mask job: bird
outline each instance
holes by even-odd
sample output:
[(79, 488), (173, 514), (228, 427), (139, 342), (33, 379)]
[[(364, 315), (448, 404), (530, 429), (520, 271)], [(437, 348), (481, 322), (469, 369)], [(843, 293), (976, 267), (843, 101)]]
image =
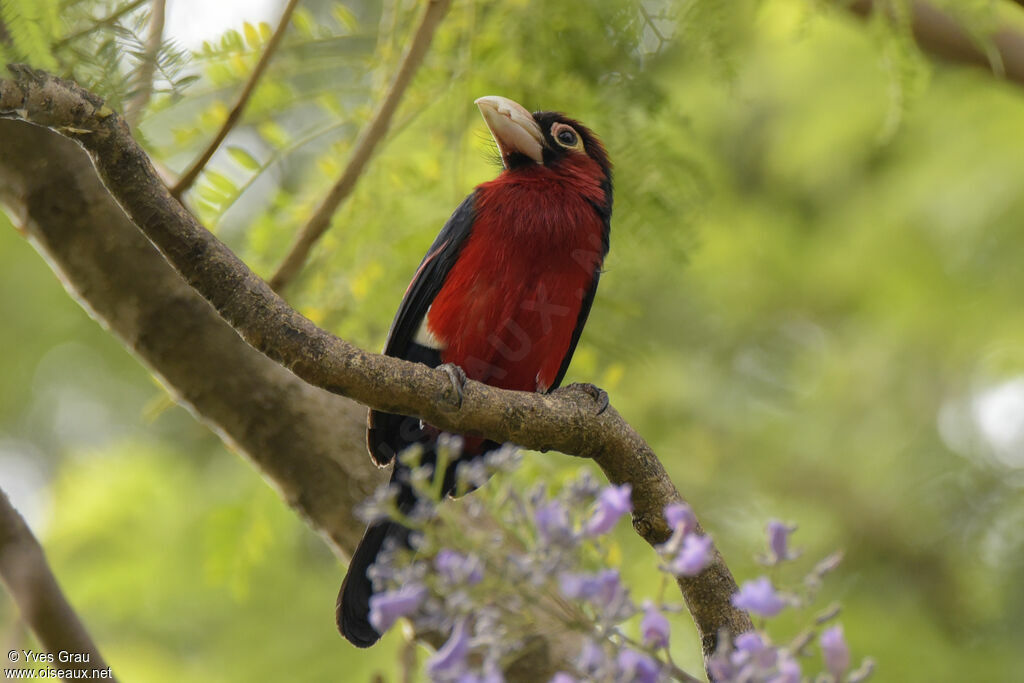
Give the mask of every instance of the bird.
[[(513, 100), (495, 95), (474, 100), (500, 154), (502, 169), (495, 179), (481, 184), (455, 209), (420, 263), (396, 312), (383, 354), (446, 369), (459, 393), (467, 378), (504, 389), (546, 393), (560, 387), (592, 307), (609, 244), (613, 197), (611, 163), (602, 142), (589, 128), (557, 111), (530, 112)], [(410, 531), (392, 520), (371, 522), (353, 554), (337, 600), (336, 615), (339, 632), (355, 646), (370, 647), (381, 637), (369, 620), (373, 583), (367, 572), (388, 539), (408, 545)], [(439, 431), (416, 418), (371, 410), (368, 417), (367, 446), (373, 461), (381, 468), (395, 461), (391, 482), (398, 490), (396, 504), (405, 514), (414, 507), (417, 498), (407, 480), (409, 468), (394, 458), (409, 445), (422, 445), (421, 463), (433, 464)], [(443, 472), (442, 494), (454, 495), (457, 465), (501, 447), (496, 442), (467, 434), (459, 457)], [(584, 386), (598, 401), (599, 411), (607, 406), (607, 395), (591, 385)]]

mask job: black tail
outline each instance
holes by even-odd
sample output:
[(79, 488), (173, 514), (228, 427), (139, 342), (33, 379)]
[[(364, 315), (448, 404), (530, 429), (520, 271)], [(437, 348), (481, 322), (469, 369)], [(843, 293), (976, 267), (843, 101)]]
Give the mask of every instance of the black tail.
[[(358, 647), (371, 647), (381, 636), (369, 622), (369, 602), (373, 592), (373, 586), (367, 572), (388, 540), (392, 539), (398, 544), (409, 548), (411, 531), (394, 521), (380, 521), (372, 524), (367, 528), (352, 557), (347, 573), (340, 590), (336, 606), (336, 618), (338, 629), (345, 638)], [(399, 487), (395, 503), (401, 512), (408, 514), (416, 505), (416, 495), (407, 480), (408, 467), (397, 462), (392, 473), (391, 485)], [(471, 459), (499, 447), (496, 442), (477, 439), (479, 443), (473, 444), (470, 449), (464, 449), (459, 459), (454, 463), (449, 464), (444, 474), (442, 493), (448, 496), (455, 491), (455, 475), (458, 462)], [(421, 457), (421, 464), (434, 466), (436, 457), (432, 444), (428, 443)], [(390, 445), (391, 441), (383, 441), (389, 435), (385, 432), (381, 442)], [(401, 443), (400, 439), (392, 443)]]
[(358, 647), (369, 647), (378, 641), (381, 636), (369, 622), (369, 601), (373, 591), (372, 582), (367, 575), (367, 570), (376, 560), (379, 553), (388, 539), (393, 539), (399, 543), (406, 543), (409, 533), (408, 529), (392, 521), (382, 521), (371, 524), (367, 529), (353, 555), (346, 576), (340, 589), (336, 607), (336, 617), (338, 629), (345, 638)]

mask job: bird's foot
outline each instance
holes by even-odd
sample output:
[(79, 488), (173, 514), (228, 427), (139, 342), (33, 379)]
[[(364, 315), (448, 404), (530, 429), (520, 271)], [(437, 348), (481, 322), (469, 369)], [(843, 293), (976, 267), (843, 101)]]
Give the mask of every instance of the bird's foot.
[(451, 363), (446, 363), (438, 367), (445, 371), (448, 375), (455, 392), (456, 400), (453, 402), (456, 409), (461, 408), (464, 394), (464, 388), (467, 381), (467, 376), (464, 370), (458, 365)]
[(573, 383), (565, 387), (571, 390), (582, 391), (592, 398), (596, 405), (595, 415), (601, 415), (609, 406), (609, 398), (607, 392), (591, 383)]

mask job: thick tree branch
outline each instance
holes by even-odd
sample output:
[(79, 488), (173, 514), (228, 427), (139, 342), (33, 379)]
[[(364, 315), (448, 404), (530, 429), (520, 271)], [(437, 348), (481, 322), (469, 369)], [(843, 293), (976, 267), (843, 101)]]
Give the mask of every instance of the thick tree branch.
[[(69, 292), (159, 376), (167, 387), (232, 448), (246, 454), (291, 505), (341, 555), (351, 554), (364, 527), (352, 511), (385, 476), (369, 465), (365, 447), (365, 408), (351, 401), (310, 386), (245, 343), (192, 288), (187, 285), (125, 215), (101, 183), (87, 154), (76, 143), (37, 126), (0, 119), (0, 199), (60, 278)], [(572, 633), (545, 633), (532, 640), (506, 672), (506, 680), (529, 682), (546, 679), (568, 666), (566, 659), (580, 648)], [(325, 598), (324, 628), (333, 630), (333, 592)], [(445, 640), (419, 633), (417, 637), (437, 646)]]
[(82, 622), (64, 596), (47, 562), (42, 548), (21, 516), (11, 504), (5, 493), (0, 489), (0, 578), (18, 606), (23, 619), (46, 650), (56, 657), (61, 652), (85, 655), (86, 662), (54, 662), (54, 668), (90, 672), (108, 669), (106, 663)]
[[(911, 4), (911, 30), (916, 41), (924, 52), (944, 60), (983, 67), (1020, 85), (1024, 85), (1024, 35), (1008, 29), (996, 30), (988, 39), (995, 54), (989, 54), (978, 41), (953, 18), (925, 0), (914, 0)], [(842, 3), (859, 16), (868, 16), (877, 11), (892, 12), (892, 0), (853, 0)], [(1017, 4), (1024, 4), (1023, 0)]]
[(289, 0), (283, 12), (277, 27), (268, 42), (257, 64), (234, 104), (223, 124), (209, 144), (188, 169), (184, 172), (171, 191), (172, 196), (179, 199), (190, 188), (229, 133), (240, 120), (246, 106), (278, 47), (289, 24), (291, 17), (300, 0)]
[(269, 281), (272, 289), (280, 293), (301, 270), (312, 248), (330, 226), (332, 217), (342, 203), (351, 193), (378, 144), (387, 132), (392, 118), (407, 88), (429, 48), (436, 30), (450, 6), (451, 0), (428, 0), (422, 17), (389, 87), (377, 110), (359, 136), (346, 167), (310, 219), (296, 237), (286, 256)]
[(124, 117), (133, 129), (137, 124), (142, 112), (149, 103), (153, 89), (153, 83), (157, 68), (160, 47), (163, 42), (166, 4), (165, 0), (152, 0), (151, 7), (149, 33), (146, 41), (145, 52), (133, 83), (135, 93), (125, 105)]
[[(12, 67), (14, 80), (0, 80), (0, 116), (17, 118), (52, 129), (80, 143), (90, 154), (104, 182), (132, 220), (194, 288), (203, 295), (246, 341), (308, 382), (377, 409), (418, 416), (443, 429), (460, 433), (473, 433), (539, 450), (555, 450), (594, 459), (613, 483), (631, 483), (634, 493), (634, 527), (651, 545), (666, 541), (670, 532), (661, 512), (666, 504), (682, 500), (652, 449), (612, 407), (597, 415), (590, 395), (570, 387), (549, 395), (504, 391), (476, 382), (467, 382), (461, 402), (445, 371), (366, 352), (322, 330), (294, 310), (170, 196), (146, 156), (131, 137), (126, 124), (98, 98), (75, 85), (26, 67)], [(712, 651), (721, 627), (735, 635), (752, 627), (748, 617), (729, 603), (737, 585), (718, 552), (712, 563), (700, 576), (679, 582), (700, 634), (705, 655)]]
[(283, 498), (342, 554), (350, 553), (361, 535), (361, 524), (352, 509), (373, 490), (382, 477), (365, 467), (365, 410), (359, 405), (310, 386), (250, 347), (173, 270), (106, 192), (87, 156), (73, 142), (22, 122), (0, 120), (0, 197), (73, 296), (144, 362), (194, 413), (237, 450), (248, 456), (280, 491)]

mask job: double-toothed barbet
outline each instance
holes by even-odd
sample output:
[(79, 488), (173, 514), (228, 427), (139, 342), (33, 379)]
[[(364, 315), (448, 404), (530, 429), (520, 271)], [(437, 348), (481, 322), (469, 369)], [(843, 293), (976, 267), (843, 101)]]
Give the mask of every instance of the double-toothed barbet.
[[(601, 142), (587, 127), (557, 112), (530, 112), (507, 98), (489, 96), (475, 100), (498, 148), (504, 168), (496, 179), (479, 185), (453, 213), (418, 267), (392, 324), (383, 354), (437, 367), (445, 363), (458, 387), (467, 378), (505, 389), (546, 393), (560, 386), (591, 308), (608, 248), (612, 202), (611, 164)], [(353, 644), (367, 648), (381, 637), (368, 620), (373, 586), (367, 574), (387, 538), (406, 543), (410, 531), (392, 521), (371, 523), (353, 556), (337, 602), (338, 629)], [(371, 411), (368, 420), (367, 447), (377, 466), (386, 466), (406, 447), (417, 442), (424, 447), (423, 463), (432, 463), (438, 430), (414, 417)], [(398, 506), (411, 511), (416, 497), (406, 481), (407, 469), (396, 461), (391, 482), (399, 487)], [(474, 458), (498, 447), (499, 443), (467, 436), (459, 462)], [(443, 493), (454, 493), (456, 461), (444, 472)]]

